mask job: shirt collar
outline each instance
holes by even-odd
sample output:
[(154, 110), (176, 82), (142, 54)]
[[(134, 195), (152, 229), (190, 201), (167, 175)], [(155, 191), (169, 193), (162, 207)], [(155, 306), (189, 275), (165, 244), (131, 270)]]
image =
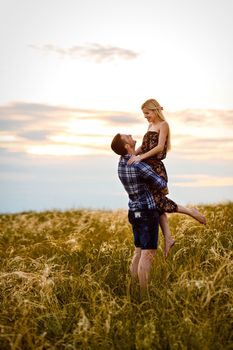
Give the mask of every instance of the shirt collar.
[(133, 157), (133, 154), (127, 154), (123, 156), (121, 156), (121, 157), (128, 160), (132, 155)]
[(121, 157), (128, 160), (131, 156), (130, 154), (127, 154)]

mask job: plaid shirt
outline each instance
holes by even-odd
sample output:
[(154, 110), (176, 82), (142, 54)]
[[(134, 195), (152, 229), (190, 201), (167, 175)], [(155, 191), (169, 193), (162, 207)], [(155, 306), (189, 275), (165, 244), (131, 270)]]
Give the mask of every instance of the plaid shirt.
[(149, 165), (143, 162), (138, 162), (131, 165), (126, 165), (131, 155), (125, 155), (120, 158), (118, 166), (118, 174), (119, 178), (128, 194), (129, 198), (129, 209), (133, 211), (137, 210), (148, 209), (155, 209), (156, 207), (153, 197), (148, 188), (148, 184), (154, 184), (157, 188), (161, 190), (167, 186), (166, 181), (156, 174)]

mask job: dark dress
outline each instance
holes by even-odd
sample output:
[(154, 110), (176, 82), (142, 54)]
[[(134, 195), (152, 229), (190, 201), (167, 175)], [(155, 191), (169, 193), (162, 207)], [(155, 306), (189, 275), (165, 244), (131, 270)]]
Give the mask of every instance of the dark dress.
[[(162, 191), (157, 191), (155, 187), (150, 186), (150, 190), (153, 194), (157, 207), (160, 213), (169, 212), (169, 213), (177, 211), (177, 204), (166, 196), (169, 192), (167, 188)], [(167, 143), (166, 143), (163, 151), (156, 155), (144, 160), (143, 161), (150, 165), (155, 172), (167, 181), (169, 180), (167, 175), (166, 168), (161, 160), (166, 158)], [(143, 153), (147, 152), (158, 145), (159, 133), (155, 131), (149, 131), (144, 135), (141, 148)]]

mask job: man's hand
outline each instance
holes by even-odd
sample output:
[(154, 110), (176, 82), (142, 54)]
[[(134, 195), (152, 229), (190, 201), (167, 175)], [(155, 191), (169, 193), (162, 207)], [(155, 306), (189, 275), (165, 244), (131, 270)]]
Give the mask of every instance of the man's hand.
[(130, 165), (134, 163), (139, 162), (141, 159), (140, 155), (134, 156), (136, 155), (132, 155), (130, 159), (128, 160), (127, 164)]

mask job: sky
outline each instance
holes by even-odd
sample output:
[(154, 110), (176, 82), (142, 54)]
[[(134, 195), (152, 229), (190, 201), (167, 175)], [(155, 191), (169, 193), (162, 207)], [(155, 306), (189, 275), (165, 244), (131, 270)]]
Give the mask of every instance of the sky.
[(178, 203), (184, 205), (213, 203), (233, 200), (233, 68), (233, 2), (229, 0), (114, 0), (0, 0), (0, 41), (1, 45), (0, 68), (0, 212), (18, 212), (31, 210), (70, 209), (76, 208), (109, 209), (127, 208), (127, 197), (117, 177), (118, 156), (111, 151), (110, 144), (114, 135), (119, 132), (133, 135), (139, 146), (148, 125), (140, 109), (141, 104), (148, 98), (155, 98), (164, 107), (164, 114), (170, 126), (172, 147), (165, 160), (169, 181), (169, 196)]

